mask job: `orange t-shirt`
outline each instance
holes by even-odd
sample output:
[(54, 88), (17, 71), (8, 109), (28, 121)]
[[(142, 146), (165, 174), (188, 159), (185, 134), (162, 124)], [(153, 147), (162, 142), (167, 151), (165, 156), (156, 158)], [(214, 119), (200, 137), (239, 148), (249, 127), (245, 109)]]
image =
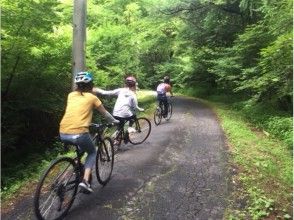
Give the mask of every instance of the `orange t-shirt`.
[(98, 107), (102, 104), (100, 100), (94, 95), (92, 93), (86, 92), (82, 94), (77, 91), (75, 91), (68, 94), (67, 104), (65, 113), (60, 123), (60, 130), (59, 128), (60, 133), (67, 134), (78, 134), (88, 132), (90, 123), (92, 122), (93, 110), (94, 107)]

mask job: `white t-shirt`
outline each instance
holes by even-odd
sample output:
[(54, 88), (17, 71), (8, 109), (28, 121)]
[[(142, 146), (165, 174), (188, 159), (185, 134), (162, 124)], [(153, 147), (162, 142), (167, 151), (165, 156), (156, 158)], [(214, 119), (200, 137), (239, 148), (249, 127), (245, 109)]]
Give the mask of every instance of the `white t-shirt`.
[(134, 92), (128, 88), (121, 88), (109, 91), (106, 91), (101, 89), (95, 88), (95, 91), (100, 94), (105, 95), (117, 95), (118, 97), (115, 104), (113, 111), (113, 116), (116, 116), (124, 118), (130, 117), (134, 115), (137, 108), (139, 110), (137, 98), (135, 92)]
[(171, 86), (169, 84), (165, 83), (160, 83), (157, 87), (157, 92), (158, 94), (162, 94), (163, 95), (167, 93), (165, 92), (170, 92), (171, 90)]

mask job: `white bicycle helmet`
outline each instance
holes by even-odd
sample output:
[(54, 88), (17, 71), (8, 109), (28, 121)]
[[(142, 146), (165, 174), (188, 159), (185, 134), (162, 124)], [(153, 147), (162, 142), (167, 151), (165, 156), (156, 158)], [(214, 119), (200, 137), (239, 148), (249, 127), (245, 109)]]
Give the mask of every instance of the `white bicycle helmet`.
[(87, 72), (80, 72), (76, 74), (74, 81), (76, 83), (88, 83), (92, 81), (93, 81), (93, 77), (91, 73)]

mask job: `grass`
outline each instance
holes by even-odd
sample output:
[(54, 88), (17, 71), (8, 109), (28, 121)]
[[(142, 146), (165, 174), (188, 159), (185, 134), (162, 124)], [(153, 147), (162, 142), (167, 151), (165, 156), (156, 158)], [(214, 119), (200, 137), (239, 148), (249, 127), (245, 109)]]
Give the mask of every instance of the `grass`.
[(139, 113), (147, 117), (151, 115), (153, 116), (153, 112), (157, 103), (156, 99), (156, 95), (154, 91), (145, 90), (141, 90), (137, 92), (139, 107), (143, 107), (145, 109), (144, 113)]
[(241, 112), (224, 104), (212, 102), (209, 103), (216, 112), (219, 118), (224, 131), (227, 137), (229, 149), (231, 153), (231, 157), (230, 162), (234, 170), (235, 175), (232, 176), (233, 191), (229, 207), (226, 214), (225, 219), (264, 219), (273, 217), (275, 219), (290, 219), (292, 214), (292, 200), (293, 196), (292, 189), (293, 179), (292, 167), (293, 163), (292, 156), (292, 152), (289, 148), (287, 143), (275, 139), (268, 136), (263, 132), (257, 129), (254, 124), (248, 123), (248, 121)]

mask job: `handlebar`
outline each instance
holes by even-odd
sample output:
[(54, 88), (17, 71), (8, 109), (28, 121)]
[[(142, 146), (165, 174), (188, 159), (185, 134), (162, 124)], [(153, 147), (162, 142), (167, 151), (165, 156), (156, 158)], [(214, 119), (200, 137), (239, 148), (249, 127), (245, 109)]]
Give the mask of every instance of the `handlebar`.
[(102, 129), (107, 127), (108, 128), (115, 126), (115, 123), (109, 123), (103, 124), (91, 123), (89, 127), (92, 127), (97, 129), (102, 128)]

